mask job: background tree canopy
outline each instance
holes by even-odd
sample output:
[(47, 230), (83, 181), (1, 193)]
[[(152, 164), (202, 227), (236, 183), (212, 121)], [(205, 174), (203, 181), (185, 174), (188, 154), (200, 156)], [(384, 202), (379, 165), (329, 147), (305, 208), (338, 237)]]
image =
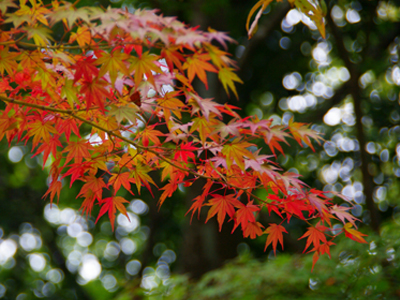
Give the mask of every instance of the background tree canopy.
[[(101, 220), (95, 227), (93, 218), (83, 219), (78, 211), (80, 204), (74, 200), (79, 188), (63, 189), (59, 205), (52, 206), (42, 200), (46, 187), (47, 172), (41, 170), (42, 162), (39, 157), (33, 157), (23, 143), (11, 147), (3, 140), (0, 146), (0, 192), (3, 198), (0, 204), (0, 299), (159, 299), (277, 299), (300, 298), (399, 299), (399, 274), (400, 124), (399, 91), (400, 77), (398, 62), (400, 8), (395, 1), (326, 1), (326, 39), (322, 39), (315, 25), (306, 17), (286, 2), (271, 3), (262, 14), (256, 34), (249, 41), (245, 27), (247, 16), (254, 3), (250, 1), (223, 0), (161, 1), (100, 1), (95, 3), (83, 0), (77, 6), (95, 5), (121, 7), (132, 11), (138, 8), (157, 8), (163, 13), (205, 30), (209, 27), (227, 32), (239, 43), (228, 46), (240, 68), (239, 75), (244, 83), (237, 87), (240, 101), (227, 97), (217, 77), (210, 73), (208, 90), (198, 83), (201, 95), (241, 107), (242, 116), (253, 115), (286, 125), (292, 117), (295, 121), (313, 123), (313, 128), (324, 133), (325, 142), (313, 152), (310, 148), (299, 148), (292, 143), (284, 148), (285, 156), (278, 155), (278, 162), (288, 170), (301, 174), (305, 183), (322, 190), (340, 192), (357, 202), (350, 212), (362, 221), (361, 230), (368, 234), (368, 245), (351, 243), (346, 239), (340, 240), (331, 252), (332, 259), (321, 258), (313, 273), (310, 273), (312, 256), (301, 254), (305, 244), (296, 240), (304, 233), (305, 225), (294, 220), (286, 226), (292, 235), (285, 235), (285, 253), (264, 253), (265, 239), (245, 240), (239, 232), (231, 233), (231, 224), (225, 224), (221, 233), (215, 220), (204, 224), (205, 215), (189, 224), (191, 217), (184, 217), (194, 197), (200, 193), (204, 183), (199, 182), (188, 188), (183, 187), (158, 210), (157, 203), (160, 193), (153, 196), (145, 192), (139, 197), (133, 196), (128, 208), (130, 223), (122, 215), (118, 215), (115, 234), (107, 220)], [(276, 221), (265, 212), (257, 217), (266, 223)]]

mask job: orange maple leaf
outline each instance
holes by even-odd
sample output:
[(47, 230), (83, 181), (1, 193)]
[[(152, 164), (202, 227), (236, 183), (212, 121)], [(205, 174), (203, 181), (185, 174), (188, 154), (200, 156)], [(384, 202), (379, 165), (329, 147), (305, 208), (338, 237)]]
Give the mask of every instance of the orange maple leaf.
[(268, 246), (272, 243), (273, 251), (274, 249), (274, 253), (276, 256), (276, 249), (278, 241), (281, 245), (283, 250), (283, 234), (281, 233), (288, 233), (285, 228), (281, 225), (276, 224), (272, 223), (265, 231), (268, 235), (264, 251), (266, 250)]
[(60, 193), (62, 186), (62, 185), (61, 181), (55, 180), (54, 179), (51, 183), (49, 188), (43, 196), (42, 198), (46, 198), (49, 194), (50, 196), (50, 203), (54, 203), (53, 202), (55, 195), (57, 195), (57, 201), (59, 201)]
[(83, 195), (84, 195), (90, 190), (99, 201), (103, 198), (102, 197), (103, 188), (107, 188), (107, 187), (102, 177), (88, 176), (87, 176), (82, 180), (86, 180), (86, 182), (82, 187), (78, 195), (77, 194), (77, 198)]
[(124, 172), (122, 173), (118, 173), (112, 174), (112, 175), (108, 182), (108, 186), (112, 185), (115, 193), (120, 189), (121, 185), (129, 192), (133, 195), (133, 193), (131, 190), (131, 183), (135, 183), (135, 179), (130, 176), (132, 175), (128, 172)]
[(33, 136), (32, 147), (33, 148), (35, 148), (38, 144), (40, 142), (48, 143), (52, 137), (50, 133), (57, 134), (57, 130), (50, 123), (50, 122), (42, 120), (43, 119), (37, 119), (37, 120), (31, 123), (29, 123), (29, 136)]
[(309, 229), (307, 231), (302, 237), (298, 238), (300, 239), (304, 238), (308, 236), (307, 242), (305, 248), (303, 252), (304, 253), (311, 244), (312, 243), (315, 248), (319, 248), (320, 242), (326, 243), (327, 242), (325, 234), (323, 232), (328, 228), (324, 226), (318, 224), (314, 227), (312, 226), (307, 228)]
[(75, 163), (81, 163), (84, 157), (85, 158), (90, 158), (91, 156), (89, 152), (89, 150), (93, 150), (93, 148), (87, 140), (83, 139), (82, 140), (76, 141), (70, 141), (68, 145), (63, 152), (68, 153), (66, 159), (65, 164), (67, 164), (70, 160), (74, 159)]
[(208, 89), (208, 85), (206, 72), (204, 71), (208, 71), (217, 73), (218, 71), (213, 65), (208, 62), (210, 60), (210, 56), (207, 54), (196, 54), (191, 57), (187, 59), (183, 66), (183, 69), (187, 69), (188, 71), (188, 76), (189, 82), (192, 82), (196, 74), (200, 80), (205, 84), (206, 88), (207, 89)]
[(248, 222), (246, 226), (243, 231), (244, 238), (245, 237), (249, 237), (249, 235), (251, 239), (255, 239), (257, 236), (261, 236), (263, 233), (262, 228), (264, 228), (264, 227), (261, 223), (257, 222)]

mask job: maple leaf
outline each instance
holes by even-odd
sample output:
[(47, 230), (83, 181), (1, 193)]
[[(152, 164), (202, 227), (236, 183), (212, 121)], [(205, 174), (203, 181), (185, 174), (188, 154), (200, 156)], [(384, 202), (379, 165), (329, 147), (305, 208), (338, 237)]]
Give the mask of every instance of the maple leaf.
[(249, 159), (254, 158), (252, 153), (248, 150), (246, 148), (255, 145), (245, 141), (241, 141), (239, 137), (230, 144), (225, 145), (222, 150), (222, 154), (224, 154), (225, 155), (228, 168), (232, 165), (233, 161), (243, 170), (245, 169), (245, 162), (244, 157), (251, 158)]
[(315, 251), (313, 255), (313, 262), (311, 272), (313, 271), (314, 267), (320, 256), (321, 255), (326, 254), (324, 253), (328, 254), (329, 258), (331, 258), (330, 251), (330, 246), (335, 245), (333, 242), (329, 241), (327, 242), (322, 244), (317, 247), (315, 247), (311, 250), (308, 252), (312, 252)]
[(192, 82), (196, 74), (198, 78), (203, 82), (206, 87), (206, 89), (208, 89), (208, 85), (206, 73), (205, 71), (213, 72), (217, 73), (218, 71), (213, 65), (208, 62), (210, 60), (210, 56), (207, 54), (196, 54), (191, 57), (187, 59), (183, 66), (183, 69), (188, 71), (188, 76), (189, 82)]
[(142, 182), (148, 190), (152, 193), (151, 190), (149, 183), (153, 184), (153, 185), (157, 186), (154, 182), (152, 178), (147, 174), (151, 169), (147, 166), (142, 164), (143, 163), (139, 163), (135, 165), (135, 167), (132, 172), (132, 175), (135, 180), (136, 185), (138, 190), (139, 195), (140, 194)]
[(62, 178), (64, 178), (67, 176), (71, 175), (70, 187), (72, 187), (72, 184), (78, 179), (80, 179), (84, 177), (85, 176), (84, 174), (91, 171), (92, 169), (91, 164), (93, 163), (89, 162), (85, 162), (81, 163), (77, 163), (66, 166), (70, 168), (69, 169), (66, 173), (63, 174)]
[(167, 197), (171, 197), (174, 192), (175, 192), (178, 187), (178, 185), (177, 183), (170, 180), (170, 182), (165, 185), (161, 190), (165, 190), (164, 191), (160, 197), (159, 199), (158, 206), (161, 207), (161, 206), (164, 202)]
[(56, 8), (54, 12), (49, 15), (50, 21), (51, 26), (52, 26), (57, 22), (61, 21), (62, 20), (66, 20), (66, 24), (68, 28), (72, 28), (72, 27), (78, 18), (79, 19), (83, 20), (86, 24), (90, 24), (89, 11), (89, 9), (84, 7), (79, 8), (75, 8), (73, 4), (72, 3), (64, 2), (64, 5)]
[(56, 125), (56, 129), (61, 133), (61, 132), (64, 133), (66, 138), (69, 143), (70, 140), (71, 132), (73, 132), (76, 136), (80, 138), (79, 128), (78, 128), (77, 124), (78, 124), (77, 120), (72, 117), (64, 119), (59, 119)]
[(56, 129), (50, 123), (50, 122), (41, 118), (39, 119), (38, 119), (33, 122), (29, 123), (29, 136), (33, 136), (32, 147), (35, 148), (38, 144), (40, 142), (48, 143), (50, 141), (51, 137), (51, 133), (56, 134), (58, 133)]
[(289, 134), (287, 132), (283, 131), (283, 126), (279, 125), (275, 125), (265, 130), (261, 130), (262, 134), (264, 134), (264, 139), (266, 143), (270, 148), (273, 154), (276, 155), (275, 153), (275, 149), (277, 149), (281, 154), (285, 155), (285, 154), (282, 148), (279, 143), (283, 142), (289, 145), (287, 141), (286, 142), (286, 137), (289, 137)]
[[(266, 8), (273, 0), (260, 0), (254, 5), (248, 15), (246, 23), (246, 31), (247, 29), (249, 39), (251, 39), (254, 35), (256, 33), (257, 29), (258, 22), (262, 14)], [(253, 15), (258, 8), (259, 10), (257, 14), (256, 14), (255, 18), (250, 27), (249, 28), (250, 21)]]
[(219, 132), (221, 136), (221, 139), (225, 139), (225, 137), (229, 135), (229, 134), (233, 136), (239, 136), (240, 134), (239, 129), (241, 126), (241, 124), (237, 122), (237, 120), (236, 119), (232, 119), (228, 124), (226, 124), (223, 122), (219, 122), (219, 124), (216, 129), (215, 132)]
[(42, 6), (42, 2), (37, 3), (36, 0), (31, 0), (29, 1), (32, 7), (25, 5), (26, 1), (27, 0), (23, 1), (20, 1), (21, 8), (15, 12), (16, 15), (21, 16), (26, 15), (31, 17), (31, 22), (33, 23), (37, 20), (47, 26), (49, 26), (49, 25), (45, 16), (46, 15), (50, 13), (51, 11), (46, 8)]
[(147, 147), (149, 144), (149, 140), (153, 142), (155, 145), (159, 145), (161, 143), (158, 137), (161, 136), (163, 136), (163, 133), (157, 130), (153, 129), (156, 126), (154, 125), (150, 126), (148, 126), (141, 132), (142, 142), (145, 147)]
[(219, 108), (223, 107), (223, 106), (215, 102), (211, 99), (210, 98), (204, 99), (203, 99), (198, 96), (193, 94), (189, 94), (188, 104), (192, 106), (192, 115), (193, 115), (200, 110), (205, 117), (208, 122), (209, 118), (211, 112), (216, 114), (217, 116), (222, 117), (222, 115)]
[(323, 213), (328, 211), (328, 209), (326, 206), (326, 200), (324, 200), (318, 197), (318, 196), (322, 196), (324, 195), (315, 189), (311, 189), (309, 193), (307, 193), (307, 198), (312, 206), (322, 215), (323, 215)]
[(92, 192), (94, 197), (100, 201), (102, 198), (102, 194), (103, 188), (107, 188), (107, 186), (104, 181), (102, 177), (91, 176), (87, 176), (82, 179), (87, 182), (82, 186), (82, 187), (78, 195), (77, 194), (77, 198), (83, 195), (85, 195), (88, 191)]
[(110, 53), (104, 52), (100, 52), (99, 55), (100, 57), (95, 62), (102, 65), (99, 72), (99, 76), (102, 76), (108, 72), (112, 83), (114, 85), (120, 71), (123, 75), (129, 75), (129, 71), (125, 63), (129, 57), (129, 55), (121, 51), (122, 50), (118, 48)]
[(168, 47), (170, 48), (166, 48), (161, 51), (161, 58), (164, 58), (166, 62), (170, 72), (173, 72), (174, 68), (174, 64), (178, 69), (182, 70), (182, 64), (185, 60), (181, 53), (179, 53), (180, 47)]
[(3, 75), (5, 70), (9, 75), (12, 75), (17, 69), (18, 65), (15, 60), (18, 55), (18, 53), (13, 53), (9, 51), (9, 47), (4, 47), (0, 52), (0, 71), (1, 75)]
[(179, 162), (183, 162), (188, 163), (188, 158), (190, 158), (193, 160), (195, 160), (195, 156), (193, 152), (197, 150), (197, 147), (192, 146), (192, 142), (187, 143), (181, 144), (180, 144), (178, 148), (176, 150), (174, 156), (174, 160), (176, 160)]
[(115, 215), (117, 211), (117, 210), (121, 212), (123, 214), (129, 219), (126, 208), (123, 203), (129, 203), (129, 201), (128, 201), (122, 197), (118, 196), (112, 196), (114, 197), (110, 197), (103, 199), (100, 201), (101, 207), (100, 211), (95, 222), (96, 223), (98, 222), (99, 218), (108, 212), (108, 214), (112, 228), (114, 232)]
[(43, 152), (43, 169), (45, 165), (50, 154), (51, 153), (55, 158), (57, 155), (57, 147), (62, 147), (62, 145), (60, 141), (59, 142), (59, 137), (58, 135), (54, 135), (47, 143), (44, 143), (41, 145), (40, 146), (32, 157), (33, 157)]
[(89, 189), (85, 195), (84, 194), (85, 198), (82, 203), (80, 208), (78, 209), (82, 211), (82, 216), (85, 212), (87, 217), (91, 215), (91, 213), (94, 203), (96, 199), (94, 193), (90, 190)]
[(310, 138), (313, 138), (320, 146), (320, 141), (321, 141), (325, 140), (319, 135), (319, 133), (313, 130), (308, 128), (310, 126), (307, 124), (303, 123), (293, 122), (293, 118), (292, 117), (289, 121), (288, 127), (293, 136), (297, 142), (301, 145), (302, 145), (302, 141), (307, 145), (314, 151), (316, 151), (315, 150), (311, 142)]
[(238, 99), (238, 96), (234, 82), (244, 83), (243, 82), (233, 71), (235, 70), (232, 68), (221, 68), (218, 73), (218, 77), (222, 84), (227, 94), (229, 95), (228, 86)]
[(210, 180), (207, 180), (207, 182), (205, 186), (203, 188), (203, 194), (193, 199), (193, 203), (194, 202), (186, 214), (187, 214), (191, 211), (192, 211), (191, 220), (191, 222), (196, 211), (198, 211), (198, 220), (200, 217), (201, 208), (205, 205), (203, 204), (205, 200), (205, 199), (209, 192), (213, 184), (214, 183)]
[(130, 103), (126, 105), (117, 106), (113, 105), (110, 110), (109, 112), (109, 116), (114, 116), (118, 123), (120, 123), (124, 120), (128, 120), (129, 121), (133, 124), (135, 125), (137, 122), (137, 118), (142, 118), (139, 112), (140, 112), (139, 108), (135, 105)]
[(148, 81), (155, 87), (154, 77), (152, 72), (163, 73), (159, 66), (154, 63), (160, 58), (155, 55), (148, 52), (144, 52), (140, 57), (131, 56), (129, 60), (131, 63), (129, 70), (129, 72), (135, 71), (134, 75), (135, 91), (143, 80), (143, 75), (146, 75)]
[(75, 32), (72, 32), (69, 41), (69, 43), (73, 43), (76, 40), (78, 42), (79, 46), (83, 48), (86, 45), (90, 45), (91, 41), (91, 33), (88, 27), (84, 26), (80, 26), (75, 34)]
[(208, 38), (202, 34), (201, 33), (201, 32), (196, 30), (194, 28), (190, 29), (186, 29), (183, 33), (185, 34), (179, 36), (176, 40), (176, 44), (181, 44), (187, 48), (194, 51), (195, 45), (201, 46), (201, 43), (209, 41), (208, 40)]
[(57, 180), (53, 180), (50, 185), (49, 188), (43, 196), (42, 198), (46, 198), (49, 194), (50, 196), (50, 204), (52, 204), (55, 196), (57, 195), (57, 201), (59, 201), (60, 194), (62, 186), (62, 182)]
[(97, 78), (92, 81), (84, 81), (81, 88), (80, 92), (85, 95), (87, 105), (86, 109), (89, 110), (93, 103), (99, 106), (100, 110), (104, 113), (105, 113), (104, 103), (105, 98), (111, 98), (111, 97), (110, 93), (103, 87), (107, 86), (107, 83), (103, 80)]
[(303, 238), (308, 237), (307, 242), (305, 248), (303, 252), (304, 253), (311, 244), (312, 243), (315, 248), (318, 248), (321, 242), (326, 243), (327, 242), (325, 234), (323, 232), (328, 228), (322, 225), (318, 224), (314, 227), (315, 226), (308, 227), (307, 231), (303, 236), (299, 238), (299, 240)]
[(289, 1), (292, 5), (294, 4), (297, 8), (314, 22), (320, 33), (324, 40), (326, 35), (325, 31), (324, 18), (324, 14), (322, 8), (319, 3), (320, 2), (311, 2), (307, 0), (289, 0)]
[(10, 7), (14, 8), (18, 8), (18, 7), (14, 2), (14, 0), (2, 0), (0, 3), (0, 10), (3, 16), (6, 14), (8, 8)]
[(346, 211), (352, 208), (349, 207), (341, 206), (334, 205), (334, 206), (330, 208), (330, 212), (334, 214), (345, 224), (347, 222), (344, 220), (348, 220), (353, 226), (357, 228), (355, 221), (361, 221), (347, 212)]
[(87, 140), (83, 139), (82, 140), (76, 141), (70, 141), (68, 145), (64, 150), (63, 152), (68, 153), (66, 159), (65, 164), (66, 164), (73, 159), (74, 159), (75, 163), (81, 163), (84, 158), (88, 158), (92, 157), (88, 150), (93, 150), (93, 148)]
[(225, 49), (225, 50), (227, 49), (227, 45), (226, 42), (233, 43), (237, 43), (236, 40), (235, 40), (228, 36), (228, 34), (224, 32), (213, 30), (215, 29), (209, 28), (208, 27), (208, 32), (204, 34), (211, 40), (213, 39), (218, 41)]
[(248, 222), (243, 232), (244, 237), (249, 237), (249, 235), (251, 239), (255, 239), (257, 236), (261, 236), (263, 233), (262, 227), (263, 229), (264, 227), (261, 223), (257, 222)]
[(274, 253), (276, 256), (276, 249), (278, 241), (281, 245), (283, 250), (283, 233), (287, 233), (286, 229), (281, 225), (270, 223), (268, 228), (265, 231), (268, 235), (264, 251), (266, 251), (267, 247), (272, 243), (273, 251), (274, 249)]
[(259, 120), (257, 116), (256, 116), (254, 120), (248, 121), (245, 124), (250, 127), (250, 129), (253, 135), (256, 131), (256, 130), (260, 128), (263, 130), (270, 130), (271, 126), (273, 120), (271, 119), (267, 120), (263, 119), (264, 120)]
[(254, 205), (252, 200), (245, 205), (240, 202), (239, 209), (236, 211), (234, 220), (235, 222), (234, 228), (233, 228), (232, 232), (236, 231), (235, 230), (239, 225), (239, 223), (244, 231), (249, 222), (250, 223), (254, 223), (256, 221), (255, 216), (254, 214), (261, 210), (260, 209), (258, 205)]
[(76, 70), (74, 76), (74, 83), (81, 79), (83, 76), (83, 79), (87, 82), (91, 82), (93, 78), (93, 77), (97, 77), (99, 74), (99, 70), (96, 66), (95, 64), (96, 60), (95, 60), (92, 55), (87, 57), (81, 57), (75, 64), (71, 66), (71, 68)]
[(211, 218), (217, 214), (217, 218), (219, 225), (219, 231), (221, 231), (222, 227), (226, 214), (232, 218), (235, 213), (234, 207), (240, 207), (241, 203), (237, 200), (237, 196), (234, 194), (223, 195), (215, 194), (210, 195), (215, 198), (210, 199), (206, 205), (211, 207), (208, 212), (206, 223)]
[(343, 228), (344, 230), (345, 236), (348, 237), (353, 240), (360, 243), (367, 243), (363, 237), (363, 236), (367, 236), (366, 234), (362, 234), (362, 233), (352, 228), (353, 225), (350, 223), (346, 223)]
[(47, 28), (42, 26), (37, 25), (34, 27), (25, 27), (23, 28), (27, 33), (28, 40), (29, 39), (33, 38), (35, 44), (39, 46), (45, 46), (43, 47), (50, 45), (50, 40), (54, 40), (51, 35), (52, 31)]
[(162, 109), (164, 113), (164, 116), (165, 120), (170, 120), (171, 116), (171, 111), (180, 119), (182, 118), (181, 111), (182, 107), (185, 107), (185, 103), (184, 105), (180, 100), (175, 97), (181, 94), (179, 91), (174, 91), (172, 92), (165, 93), (164, 97), (160, 98), (157, 99), (157, 103)]
[(129, 192), (133, 195), (133, 193), (131, 190), (131, 183), (135, 183), (135, 179), (130, 176), (132, 175), (128, 172), (124, 172), (122, 173), (118, 173), (112, 174), (108, 182), (108, 186), (112, 185), (114, 190), (114, 193), (117, 193), (121, 186), (121, 185)]

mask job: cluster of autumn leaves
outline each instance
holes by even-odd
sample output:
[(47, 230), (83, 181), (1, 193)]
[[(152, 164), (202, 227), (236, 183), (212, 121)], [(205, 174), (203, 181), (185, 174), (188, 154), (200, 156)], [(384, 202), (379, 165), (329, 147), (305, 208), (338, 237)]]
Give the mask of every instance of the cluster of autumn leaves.
[[(202, 193), (194, 199), (190, 211), (193, 215), (208, 207), (207, 221), (216, 216), (220, 228), (226, 220), (234, 220), (234, 230), (239, 226), (245, 237), (254, 238), (266, 234), (268, 243), (276, 251), (278, 242), (283, 246), (283, 233), (287, 233), (282, 223), (296, 217), (308, 223), (310, 227), (303, 237), (307, 239), (306, 249), (313, 245), (315, 262), (321, 254), (328, 253), (335, 237), (341, 233), (359, 242), (365, 242), (361, 233), (354, 229), (356, 219), (347, 212), (348, 208), (334, 205), (324, 192), (307, 188), (297, 174), (283, 171), (274, 160), (275, 155), (283, 152), (282, 146), (291, 137), (301, 145), (313, 146), (311, 140), (320, 141), (321, 137), (306, 124), (291, 121), (287, 126), (273, 124), (271, 120), (260, 120), (256, 117), (240, 118), (234, 106), (202, 98), (192, 86), (196, 77), (207, 87), (207, 72), (216, 73), (227, 93), (231, 92), (237, 97), (235, 82), (242, 82), (235, 73), (235, 64), (226, 51), (226, 42), (232, 42), (226, 34), (212, 30), (205, 32), (187, 26), (173, 18), (157, 15), (155, 11), (139, 10), (132, 14), (120, 9), (103, 9), (96, 7), (77, 8), (71, 3), (54, 1), (48, 7), (35, 0), (20, 1), (19, 5), (10, 0), (0, 2), (0, 75), (0, 99), (6, 104), (0, 113), (0, 139), (6, 138), (9, 143), (30, 143), (33, 154), (43, 156), (43, 165), (49, 170), (50, 184), (45, 196), (49, 196), (51, 201), (59, 197), (65, 179), (69, 178), (70, 186), (77, 181), (84, 182), (77, 198), (82, 198), (82, 212), (90, 215), (94, 204), (101, 205), (97, 220), (107, 213), (113, 228), (117, 211), (127, 215), (121, 189), (140, 194), (142, 188), (161, 190), (160, 205), (182, 185), (188, 187), (201, 178), (205, 183)], [(262, 224), (257, 221), (257, 214), (263, 209), (282, 218), (281, 224)], [(339, 220), (345, 224), (340, 233), (332, 234), (332, 220)], [(262, 154), (267, 150), (258, 148), (256, 144), (265, 143), (273, 155)], [(269, 196), (261, 199), (255, 192), (259, 189), (265, 189)], [(162, 187), (155, 185), (154, 176), (161, 176)], [(51, 29), (64, 27), (62, 36)]]

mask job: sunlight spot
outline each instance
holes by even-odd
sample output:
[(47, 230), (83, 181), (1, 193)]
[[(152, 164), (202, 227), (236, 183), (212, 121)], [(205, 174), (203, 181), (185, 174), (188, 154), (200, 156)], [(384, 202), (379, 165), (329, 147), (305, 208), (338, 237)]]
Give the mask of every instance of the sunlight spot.
[(136, 242), (129, 238), (124, 238), (120, 240), (120, 243), (122, 252), (126, 254), (126, 255), (130, 255), (134, 253), (136, 250), (137, 249)]
[(354, 24), (360, 22), (361, 18), (359, 14), (356, 10), (352, 9), (348, 9), (346, 13), (346, 18), (349, 23)]
[(7, 261), (9, 259), (13, 257), (17, 250), (17, 244), (14, 240), (10, 239), (5, 239), (7, 240), (0, 240), (0, 265), (4, 265)]
[(38, 272), (42, 271), (45, 267), (46, 265), (46, 261), (43, 255), (38, 253), (34, 253), (29, 255), (29, 262), (31, 267), (34, 271)]
[(88, 232), (84, 231), (86, 232), (80, 232), (77, 236), (77, 242), (80, 246), (85, 247), (87, 247), (91, 245), (93, 241), (93, 239), (92, 235)]
[(117, 286), (117, 282), (116, 278), (112, 275), (110, 274), (106, 274), (101, 280), (103, 287), (110, 292), (114, 291), (116, 286)]
[(293, 72), (293, 73), (285, 75), (282, 82), (284, 87), (288, 90), (291, 90), (295, 89), (301, 84), (302, 80), (302, 76), (297, 72)]
[(41, 238), (38, 236), (31, 233), (26, 233), (22, 234), (19, 240), (19, 242), (21, 246), (24, 250), (28, 252), (41, 247), (42, 243)]
[(301, 21), (302, 17), (301, 13), (296, 9), (292, 9), (287, 13), (286, 18), (287, 23), (291, 26), (295, 26), (296, 25)]
[(20, 162), (22, 160), (23, 156), (24, 155), (22, 150), (21, 147), (17, 146), (12, 146), (8, 152), (8, 157), (11, 162), (16, 163)]
[(69, 225), (68, 224), (67, 231), (68, 235), (72, 237), (77, 237), (83, 230), (83, 228), (81, 224), (74, 222)]
[(341, 109), (336, 107), (335, 107), (333, 108), (332, 108), (327, 112), (323, 118), (324, 123), (330, 126), (334, 126), (338, 125), (341, 121)]
[(52, 269), (46, 273), (46, 279), (56, 284), (61, 282), (63, 280), (64, 276), (62, 270), (58, 269)]
[(54, 224), (59, 224), (60, 222), (60, 210), (59, 210), (57, 205), (53, 204), (47, 204), (45, 207), (44, 211), (44, 215), (47, 221)]
[(149, 209), (147, 204), (141, 200), (139, 199), (136, 199), (132, 200), (129, 206), (132, 211), (136, 214), (140, 215), (145, 214), (147, 213)]
[(126, 266), (126, 272), (131, 275), (133, 276), (137, 274), (138, 274), (139, 270), (140, 272), (141, 265), (140, 261), (136, 260), (132, 260), (128, 262)]
[(87, 282), (95, 279), (100, 275), (102, 269), (97, 257), (92, 254), (87, 254), (83, 257), (82, 261), (82, 265), (79, 271), (79, 275)]
[(119, 214), (117, 218), (117, 222), (119, 226), (123, 227), (125, 231), (129, 232), (133, 232), (134, 231), (138, 228), (140, 224), (139, 219), (135, 214), (128, 212), (127, 213), (128, 217), (129, 215), (129, 219), (123, 214)]

